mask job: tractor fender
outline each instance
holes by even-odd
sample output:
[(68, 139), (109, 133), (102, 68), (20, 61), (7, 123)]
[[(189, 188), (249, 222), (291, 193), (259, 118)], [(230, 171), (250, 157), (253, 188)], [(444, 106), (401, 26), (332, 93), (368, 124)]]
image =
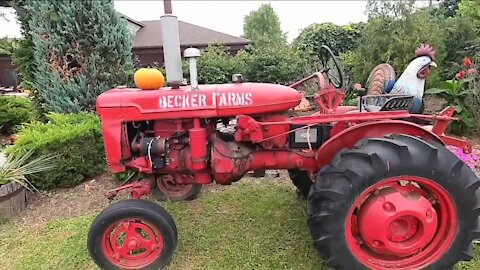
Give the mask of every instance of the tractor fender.
[(329, 139), (319, 148), (316, 154), (316, 159), (319, 169), (325, 165), (329, 164), (337, 153), (343, 149), (347, 148), (351, 148), (359, 141), (365, 138), (370, 138), (375, 137), (380, 138), (392, 134), (402, 134), (420, 137), (421, 138), (427, 141), (434, 141), (440, 143), (441, 145), (445, 145), (443, 141), (437, 135), (422, 127), (416, 124), (409, 122), (397, 120), (388, 120), (384, 121), (380, 121), (363, 123), (355, 125), (340, 132)]

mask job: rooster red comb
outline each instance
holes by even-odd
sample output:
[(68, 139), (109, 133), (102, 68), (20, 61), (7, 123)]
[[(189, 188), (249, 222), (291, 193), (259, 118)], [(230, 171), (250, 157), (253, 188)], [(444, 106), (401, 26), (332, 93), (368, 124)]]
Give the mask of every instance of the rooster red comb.
[(434, 62), (435, 57), (435, 53), (436, 53), (433, 47), (427, 44), (422, 44), (421, 46), (417, 48), (415, 54), (416, 52), (416, 57), (426, 56), (430, 57)]

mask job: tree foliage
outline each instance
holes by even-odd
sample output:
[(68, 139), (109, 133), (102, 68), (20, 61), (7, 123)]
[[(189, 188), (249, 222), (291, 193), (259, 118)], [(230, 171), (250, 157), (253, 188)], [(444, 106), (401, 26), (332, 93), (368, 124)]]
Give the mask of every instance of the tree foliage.
[(467, 18), (479, 32), (480, 30), (480, 3), (476, 0), (462, 0), (462, 1), (459, 6), (459, 12), (461, 16)]
[[(248, 81), (258, 82), (288, 84), (296, 80), (302, 75), (306, 65), (304, 56), (297, 50), (287, 45), (267, 46), (260, 47), (254, 46), (240, 52), (234, 56), (229, 53), (223, 45), (215, 44), (210, 46), (203, 50), (197, 64), (198, 68), (198, 79), (200, 84), (218, 84), (231, 82), (232, 75), (238, 73), (243, 74)], [(187, 78), (189, 75), (188, 62), (184, 62), (184, 73)]]
[(388, 1), (382, 0), (368, 0), (366, 7), (366, 12), (369, 18), (383, 17), (387, 17), (393, 19), (397, 19), (404, 18), (408, 15), (412, 14), (415, 10), (415, 4), (416, 0), (393, 0), (395, 1), (389, 0)]
[[(21, 87), (32, 90), (32, 91), (35, 96), (36, 92), (33, 87), (32, 83), (34, 79), (34, 73), (36, 66), (33, 62), (33, 57), (34, 47), (32, 38), (31, 29), (29, 23), (31, 19), (31, 14), (27, 8), (34, 0), (13, 0), (11, 3), (15, 10), (20, 23), (21, 29), (21, 33), (23, 37), (18, 43), (18, 47), (16, 49), (13, 53), (13, 62), (19, 71), (22, 78)], [(38, 105), (38, 98), (33, 101)], [(37, 108), (40, 106), (36, 106)]]
[(443, 0), (440, 4), (435, 10), (434, 8), (434, 14), (443, 16), (447, 18), (451, 17), (455, 17), (457, 14), (461, 0)]
[(433, 18), (428, 11), (424, 10), (410, 14), (406, 14), (404, 18), (382, 17), (374, 17), (369, 20), (363, 32), (363, 37), (358, 49), (343, 56), (345, 66), (353, 78), (358, 82), (365, 82), (369, 74), (376, 65), (383, 63), (388, 63), (392, 65), (398, 74), (401, 74), (406, 67), (415, 57), (415, 51), (417, 47), (423, 43), (432, 45), (438, 51), (436, 61), (441, 67), (442, 65), (444, 46), (444, 31), (441, 24)]
[(356, 49), (361, 40), (361, 33), (364, 23), (339, 26), (332, 23), (323, 23), (321, 24), (313, 24), (304, 29), (294, 41), (293, 43), (296, 48), (307, 53), (315, 58), (326, 51), (320, 48), (322, 45), (326, 45), (332, 49), (333, 53), (337, 55)]
[(122, 20), (114, 9), (112, 0), (99, 0), (77, 1), (73, 0), (55, 1), (34, 1), (24, 0), (29, 2), (24, 7), (30, 17), (28, 27), (32, 34), (33, 50), (33, 78), (31, 82), (36, 98), (40, 99), (45, 110), (50, 112), (67, 113), (94, 110), (97, 96), (110, 88), (126, 83), (133, 67), (131, 58), (132, 38), (125, 21)]
[(248, 80), (254, 82), (263, 82), (283, 84), (289, 84), (299, 79), (304, 73), (306, 66), (306, 57), (301, 52), (290, 46), (283, 45), (281, 46), (259, 47), (252, 48), (245, 55), (241, 55), (245, 60), (244, 64), (245, 68), (244, 73)]
[[(200, 84), (211, 84), (224, 83), (230, 81), (231, 77), (235, 72), (236, 64), (236, 58), (230, 55), (224, 46), (220, 44), (214, 44), (209, 46), (204, 50), (202, 50), (201, 55), (198, 60), (197, 66), (198, 68), (198, 80)], [(187, 78), (189, 76), (189, 69), (187, 60), (184, 63), (184, 72)]]
[(252, 40), (259, 46), (267, 45), (272, 44), (286, 44), (286, 34), (282, 32), (280, 21), (277, 15), (274, 10), (270, 4), (262, 4), (259, 9), (251, 12), (244, 18), (244, 22), (243, 29), (245, 38)]
[(461, 16), (457, 16), (455, 17), (448, 17), (442, 22), (445, 38), (444, 43), (446, 44), (445, 49), (441, 52), (445, 59), (441, 68), (442, 79), (453, 78), (456, 72), (461, 68), (459, 64), (467, 57), (473, 56), (479, 49), (478, 45), (476, 30), (469, 19)]

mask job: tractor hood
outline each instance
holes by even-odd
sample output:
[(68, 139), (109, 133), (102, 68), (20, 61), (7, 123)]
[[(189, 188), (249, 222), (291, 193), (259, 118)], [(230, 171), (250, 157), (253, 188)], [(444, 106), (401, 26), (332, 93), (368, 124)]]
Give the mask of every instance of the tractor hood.
[(199, 85), (198, 90), (191, 90), (190, 86), (186, 86), (179, 89), (164, 88), (157, 90), (142, 90), (134, 88), (112, 89), (100, 95), (97, 100), (97, 107), (98, 111), (108, 108), (136, 109), (141, 114), (161, 114), (163, 118), (187, 118), (198, 117), (202, 118), (225, 117), (239, 115), (255, 115), (269, 113), (286, 111), (298, 105), (301, 101), (302, 95), (295, 89), (285, 86), (273, 84), (255, 83), (234, 83), (232, 84), (206, 85)]

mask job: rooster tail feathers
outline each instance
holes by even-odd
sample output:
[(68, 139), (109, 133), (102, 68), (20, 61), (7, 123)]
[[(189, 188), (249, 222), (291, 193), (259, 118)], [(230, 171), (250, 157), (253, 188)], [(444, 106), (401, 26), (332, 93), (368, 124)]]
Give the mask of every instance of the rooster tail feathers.
[(387, 93), (392, 90), (395, 83), (396, 78), (396, 74), (394, 69), (391, 65), (384, 63), (376, 66), (370, 74), (368, 78), (366, 83), (367, 95), (377, 95)]

